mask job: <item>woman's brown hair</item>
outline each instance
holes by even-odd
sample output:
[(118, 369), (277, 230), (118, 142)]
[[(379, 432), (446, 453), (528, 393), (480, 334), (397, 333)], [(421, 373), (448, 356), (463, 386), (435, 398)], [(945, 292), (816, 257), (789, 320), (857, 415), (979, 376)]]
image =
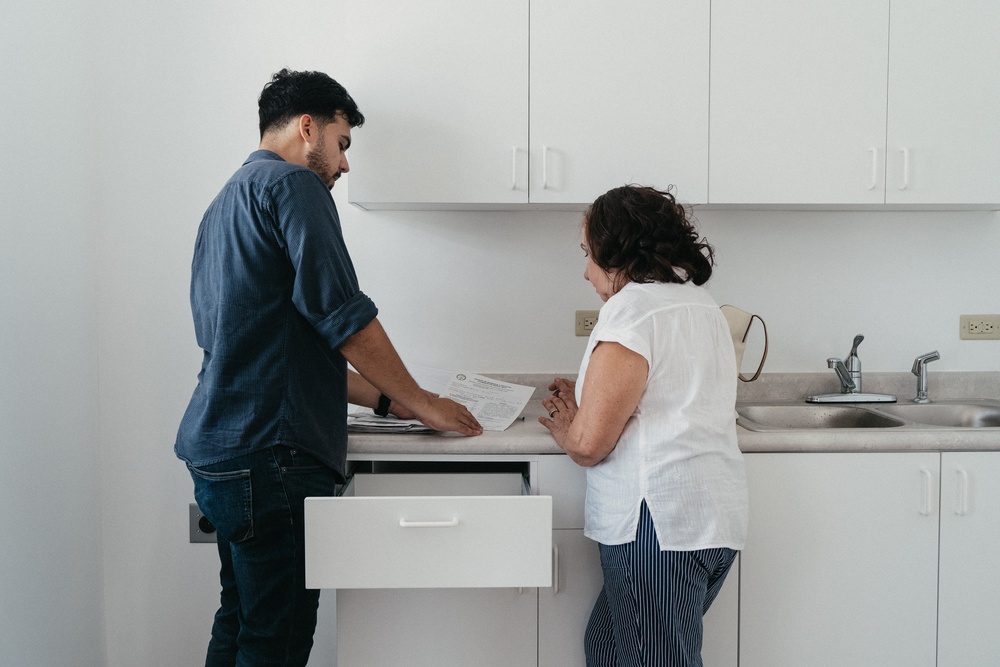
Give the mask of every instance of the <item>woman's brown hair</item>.
[(615, 288), (619, 289), (628, 282), (647, 283), (655, 282), (704, 284), (711, 276), (714, 263), (714, 250), (705, 240), (700, 238), (685, 208), (677, 202), (671, 193), (644, 186), (627, 185), (610, 190), (596, 199), (586, 212), (583, 224), (589, 252), (597, 266), (607, 272), (617, 272)]

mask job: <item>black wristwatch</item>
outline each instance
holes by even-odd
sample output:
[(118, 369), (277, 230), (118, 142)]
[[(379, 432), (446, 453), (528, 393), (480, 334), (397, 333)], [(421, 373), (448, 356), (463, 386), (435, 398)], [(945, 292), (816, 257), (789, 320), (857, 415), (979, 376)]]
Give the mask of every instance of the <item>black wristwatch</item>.
[(375, 414), (381, 417), (387, 417), (389, 413), (389, 408), (392, 400), (384, 394), (380, 394), (377, 407), (373, 410)]

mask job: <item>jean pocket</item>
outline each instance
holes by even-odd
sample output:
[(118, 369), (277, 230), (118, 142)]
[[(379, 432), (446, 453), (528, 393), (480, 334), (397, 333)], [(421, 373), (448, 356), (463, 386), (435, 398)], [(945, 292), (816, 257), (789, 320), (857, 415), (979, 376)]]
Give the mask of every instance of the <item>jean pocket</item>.
[(250, 470), (239, 470), (219, 472), (212, 472), (189, 466), (194, 482), (196, 502), (205, 516), (215, 527), (220, 537), (228, 542), (239, 543), (252, 538), (254, 533), (251, 476)]
[(322, 472), (330, 469), (317, 459), (311, 455), (300, 450), (292, 449), (288, 449), (286, 454), (281, 461), (281, 473), (301, 473), (306, 474)]

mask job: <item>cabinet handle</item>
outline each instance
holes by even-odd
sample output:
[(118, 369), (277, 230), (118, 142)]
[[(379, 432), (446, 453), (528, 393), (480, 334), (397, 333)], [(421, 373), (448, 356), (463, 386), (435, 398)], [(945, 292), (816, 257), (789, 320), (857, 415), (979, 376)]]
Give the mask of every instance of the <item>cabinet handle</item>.
[(515, 145), (512, 149), (512, 190), (517, 190), (517, 160), (518, 150)]
[(542, 147), (542, 188), (543, 190), (548, 188), (548, 178), (547, 180), (548, 173), (547, 162), (548, 148), (545, 144)]
[(458, 518), (454, 518), (446, 521), (409, 521), (402, 517), (399, 521), (399, 526), (402, 528), (425, 528), (448, 527), (453, 527), (459, 524)]
[(905, 190), (908, 188), (910, 179), (909, 168), (910, 161), (909, 156), (909, 148), (902, 148), (900, 152), (902, 156), (902, 182), (898, 190)]
[(956, 472), (958, 478), (957, 499), (957, 506), (954, 514), (960, 516), (966, 516), (968, 509), (968, 498), (969, 476), (967, 471), (959, 468)]
[(878, 163), (878, 149), (875, 147), (870, 148), (872, 165), (871, 182), (870, 186), (866, 189), (871, 190), (875, 189), (878, 183), (877, 165)]
[(933, 477), (930, 471), (926, 469), (921, 469), (921, 473), (923, 480), (923, 500), (920, 512), (921, 516), (929, 516), (933, 510), (932, 503), (933, 489), (932, 487)]
[(559, 552), (557, 546), (553, 544), (553, 595), (557, 595), (559, 592)]

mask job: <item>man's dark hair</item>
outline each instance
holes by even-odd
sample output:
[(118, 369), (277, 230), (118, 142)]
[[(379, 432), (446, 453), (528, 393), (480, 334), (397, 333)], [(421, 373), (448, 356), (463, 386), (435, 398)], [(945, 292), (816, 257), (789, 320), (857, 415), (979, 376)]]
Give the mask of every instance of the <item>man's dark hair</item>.
[(265, 85), (259, 97), (259, 126), (261, 137), (270, 129), (283, 126), (293, 119), (306, 113), (322, 123), (333, 122), (338, 113), (344, 115), (351, 127), (361, 126), (365, 120), (354, 101), (344, 87), (325, 73), (313, 71), (291, 71), (286, 68), (274, 74), (270, 82)]
[(598, 267), (605, 271), (618, 271), (618, 289), (627, 282), (646, 283), (654, 282), (703, 284), (711, 277), (714, 260), (714, 249), (699, 236), (683, 205), (679, 204), (670, 192), (634, 185), (629, 185), (610, 190), (596, 199), (584, 216), (584, 231), (591, 256)]

